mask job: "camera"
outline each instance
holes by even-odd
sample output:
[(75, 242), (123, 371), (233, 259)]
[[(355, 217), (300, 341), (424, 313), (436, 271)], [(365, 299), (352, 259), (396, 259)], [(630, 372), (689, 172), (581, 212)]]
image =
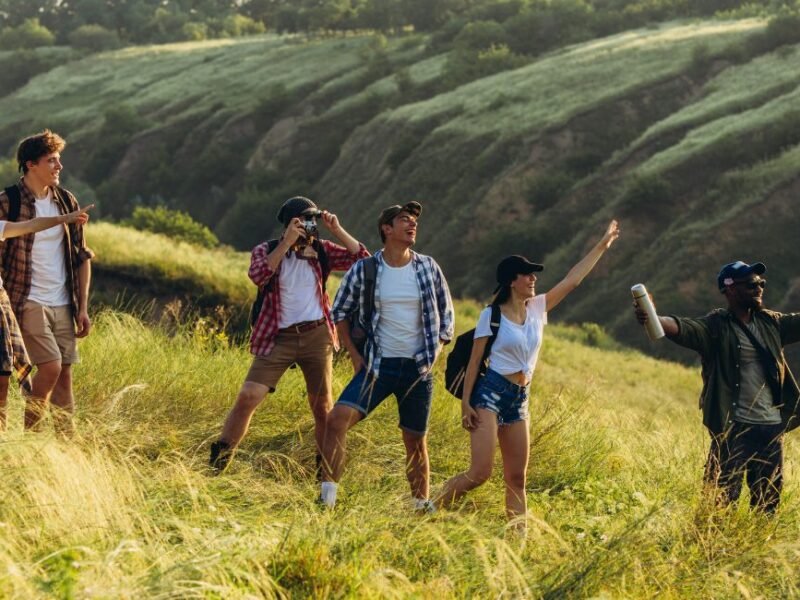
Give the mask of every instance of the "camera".
[(316, 238), (318, 234), (317, 224), (315, 219), (322, 215), (322, 211), (313, 209), (303, 212), (301, 224), (303, 226), (307, 239)]

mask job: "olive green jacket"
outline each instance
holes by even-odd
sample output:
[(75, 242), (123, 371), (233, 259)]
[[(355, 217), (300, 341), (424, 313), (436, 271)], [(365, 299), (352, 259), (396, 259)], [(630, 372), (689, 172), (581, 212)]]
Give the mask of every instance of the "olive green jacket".
[[(733, 422), (734, 412), (739, 399), (740, 375), (740, 343), (734, 327), (733, 316), (727, 309), (718, 309), (703, 317), (697, 318), (674, 317), (680, 329), (677, 334), (669, 337), (673, 342), (698, 352), (702, 360), (703, 387), (700, 398), (704, 424), (712, 434), (722, 434)], [(800, 425), (798, 400), (800, 389), (786, 362), (783, 351), (785, 345), (800, 341), (800, 313), (785, 314), (768, 310), (760, 310), (753, 313), (753, 319), (759, 333), (775, 363), (781, 391), (780, 406), (782, 420), (787, 431)]]

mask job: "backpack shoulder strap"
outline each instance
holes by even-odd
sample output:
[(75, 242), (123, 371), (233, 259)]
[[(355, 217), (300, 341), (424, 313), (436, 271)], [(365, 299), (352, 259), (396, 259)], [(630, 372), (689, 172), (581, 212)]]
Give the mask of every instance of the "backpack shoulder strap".
[(490, 305), (491, 312), (490, 325), (491, 335), (488, 340), (484, 352), (484, 361), (487, 359), (491, 352), (492, 347), (500, 329), (501, 317), (501, 311), (499, 306), (495, 304)]
[(365, 326), (369, 327), (374, 309), (375, 293), (377, 273), (377, 259), (373, 256), (363, 259), (364, 276), (363, 281), (364, 307), (365, 307), (364, 314), (362, 315)]
[(326, 289), (327, 280), (331, 271), (328, 256), (324, 245), (321, 240), (315, 239), (312, 244), (312, 246), (317, 253), (317, 259), (319, 262), (322, 274), (322, 285), (323, 289)]
[(13, 185), (5, 188), (5, 192), (9, 199), (9, 208), (7, 216), (7, 221), (16, 222), (19, 218), (21, 207), (21, 194), (17, 185)]

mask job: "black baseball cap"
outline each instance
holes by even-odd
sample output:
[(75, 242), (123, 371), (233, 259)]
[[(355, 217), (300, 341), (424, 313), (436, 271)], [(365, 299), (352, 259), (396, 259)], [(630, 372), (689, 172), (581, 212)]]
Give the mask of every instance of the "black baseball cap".
[(395, 217), (402, 212), (406, 212), (418, 218), (421, 214), (422, 208), (420, 203), (416, 201), (411, 201), (403, 205), (395, 205), (385, 208), (381, 213), (378, 222), (378, 230), (382, 240), (383, 239), (381, 226), (386, 224), (390, 224)]
[(745, 278), (752, 274), (763, 275), (766, 271), (766, 266), (760, 262), (755, 263), (751, 265), (739, 260), (724, 265), (718, 274), (717, 278), (719, 291), (723, 291), (725, 287), (733, 284), (735, 280)]
[(494, 293), (497, 293), (502, 287), (510, 284), (515, 279), (518, 274), (528, 274), (543, 271), (544, 266), (540, 264), (532, 262), (520, 255), (510, 255), (501, 260), (496, 269), (496, 279), (498, 283)]
[(285, 201), (277, 214), (277, 220), (287, 227), (293, 218), (303, 216), (305, 212), (313, 211), (315, 214), (319, 210), (313, 201), (305, 197), (299, 196), (295, 196)]

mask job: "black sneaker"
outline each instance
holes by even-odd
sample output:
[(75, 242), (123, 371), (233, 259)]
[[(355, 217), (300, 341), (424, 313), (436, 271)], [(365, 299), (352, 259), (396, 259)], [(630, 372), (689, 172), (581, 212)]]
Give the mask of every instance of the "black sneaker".
[(227, 467), (232, 455), (232, 451), (229, 444), (225, 441), (219, 440), (211, 444), (210, 451), (209, 466), (217, 474), (221, 474)]
[(323, 458), (321, 454), (317, 451), (315, 458), (315, 474), (316, 482), (321, 483), (323, 479)]

